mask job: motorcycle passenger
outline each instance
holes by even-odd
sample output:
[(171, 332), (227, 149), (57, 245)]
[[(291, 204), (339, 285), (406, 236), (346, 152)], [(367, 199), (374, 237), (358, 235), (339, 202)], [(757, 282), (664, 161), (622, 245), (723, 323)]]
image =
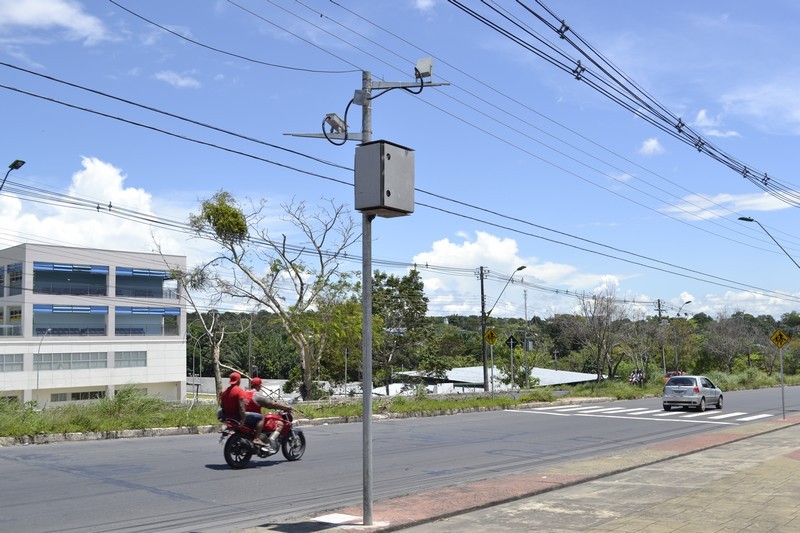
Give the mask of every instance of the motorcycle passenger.
[(224, 418), (239, 420), (240, 424), (255, 429), (255, 437), (253, 441), (256, 445), (265, 445), (260, 436), (264, 426), (264, 417), (259, 413), (246, 411), (247, 394), (239, 385), (242, 376), (237, 372), (232, 372), (229, 377), (230, 385), (220, 394), (220, 404), (223, 411)]
[[(262, 391), (262, 380), (258, 377), (253, 377), (250, 383), (250, 389), (245, 392), (247, 399), (245, 404), (245, 408), (248, 412), (261, 413), (262, 408), (282, 410), (286, 412), (291, 412), (293, 408), (289, 405), (280, 403), (271, 399), (266, 392)], [(263, 415), (264, 423), (264, 429), (271, 432), (268, 439), (268, 445), (273, 451), (277, 451), (278, 446), (277, 439), (284, 426), (283, 418), (279, 414), (268, 413)]]

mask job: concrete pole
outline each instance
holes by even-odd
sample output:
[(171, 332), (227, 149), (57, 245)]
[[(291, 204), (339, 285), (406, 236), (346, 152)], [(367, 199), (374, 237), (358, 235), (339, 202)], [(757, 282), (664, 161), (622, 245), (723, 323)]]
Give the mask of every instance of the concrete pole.
[(483, 370), (484, 392), (489, 392), (489, 384), (488, 365), (487, 350), (486, 331), (487, 321), (485, 305), (485, 290), (484, 286), (485, 270), (483, 266), (479, 267), (481, 299), (481, 324), (482, 348)]

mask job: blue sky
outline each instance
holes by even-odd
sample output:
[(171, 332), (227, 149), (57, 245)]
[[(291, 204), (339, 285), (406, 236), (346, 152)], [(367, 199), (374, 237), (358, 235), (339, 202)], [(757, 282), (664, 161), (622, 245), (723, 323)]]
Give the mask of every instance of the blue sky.
[[(377, 219), (373, 226), (375, 267), (386, 261), (429, 265), (421, 270), (433, 314), (478, 314), (481, 305), (477, 267), (488, 268), (487, 305), (499, 316), (549, 316), (575, 308), (574, 294), (609, 287), (651, 316), (659, 299), (670, 314), (688, 300), (683, 312), (780, 314), (800, 308), (800, 271), (758, 225), (737, 220), (741, 215), (757, 219), (792, 257), (800, 258), (794, 196), (800, 110), (796, 56), (800, 5), (790, 0), (759, 3), (738, 0), (695, 2), (590, 1), (459, 2), (521, 37), (524, 47), (445, 0), (324, 2), (276, 0), (114, 0), (0, 0), (0, 49), (3, 158), (28, 162), (11, 174), (0, 196), (0, 247), (30, 241), (150, 252), (157, 241), (166, 253), (187, 255), (191, 265), (208, 256), (209, 247), (182, 234), (120, 218), (116, 208), (185, 222), (200, 201), (223, 187), (241, 201), (266, 199), (271, 217), (290, 199), (316, 205), (326, 198), (353, 205), (352, 172), (355, 142), (337, 147), (323, 140), (285, 136), (289, 133), (319, 133), (325, 113), (343, 114), (366, 69), (379, 81), (412, 81), (417, 58), (434, 57), (433, 81), (451, 85), (425, 88), (418, 96), (397, 89), (373, 99), (373, 136), (415, 149), (417, 206), (411, 217)], [(572, 42), (609, 60), (625, 77), (705, 141), (783, 188), (783, 200), (645, 119), (642, 109), (627, 110), (584, 81), (602, 74), (530, 10), (557, 28), (564, 19)], [(73, 196), (106, 209), (77, 209), (32, 196), (32, 188)], [(588, 71), (581, 81), (540, 54), (567, 62), (581, 58)], [(353, 132), (360, 129), (360, 107), (352, 105), (347, 119)], [(526, 265), (506, 291), (500, 296), (505, 280), (519, 265)], [(296, 237), (274, 217), (271, 229)]]

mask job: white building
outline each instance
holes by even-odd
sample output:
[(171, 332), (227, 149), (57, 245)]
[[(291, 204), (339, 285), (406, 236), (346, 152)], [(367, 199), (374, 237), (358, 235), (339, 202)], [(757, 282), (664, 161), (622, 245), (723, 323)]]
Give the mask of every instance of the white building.
[(186, 270), (185, 256), (176, 256), (32, 244), (23, 244), (0, 251), (0, 398), (12, 398), (24, 402), (35, 401), (38, 406), (85, 402), (104, 397), (112, 397), (116, 388), (129, 385), (168, 401), (182, 401), (186, 391), (186, 313), (179, 286), (169, 273), (173, 269)]

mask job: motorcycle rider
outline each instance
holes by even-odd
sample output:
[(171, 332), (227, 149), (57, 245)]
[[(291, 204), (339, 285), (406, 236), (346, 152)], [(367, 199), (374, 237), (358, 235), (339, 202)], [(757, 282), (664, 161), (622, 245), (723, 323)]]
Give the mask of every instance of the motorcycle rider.
[[(246, 396), (245, 409), (251, 413), (261, 413), (262, 408), (281, 410), (288, 412), (293, 411), (290, 405), (274, 401), (269, 395), (262, 390), (262, 380), (258, 377), (253, 377), (250, 382), (250, 389), (244, 392)], [(278, 448), (277, 439), (284, 426), (284, 421), (280, 415), (271, 413), (263, 414), (264, 425), (264, 429), (271, 432), (268, 439), (268, 446), (275, 452)]]
[(241, 378), (241, 374), (237, 372), (232, 372), (229, 377), (229, 386), (220, 394), (220, 405), (223, 411), (223, 417), (239, 420), (242, 425), (255, 429), (255, 433), (254, 444), (262, 446), (266, 444), (259, 438), (264, 426), (264, 417), (259, 413), (246, 411), (247, 394), (239, 385)]

